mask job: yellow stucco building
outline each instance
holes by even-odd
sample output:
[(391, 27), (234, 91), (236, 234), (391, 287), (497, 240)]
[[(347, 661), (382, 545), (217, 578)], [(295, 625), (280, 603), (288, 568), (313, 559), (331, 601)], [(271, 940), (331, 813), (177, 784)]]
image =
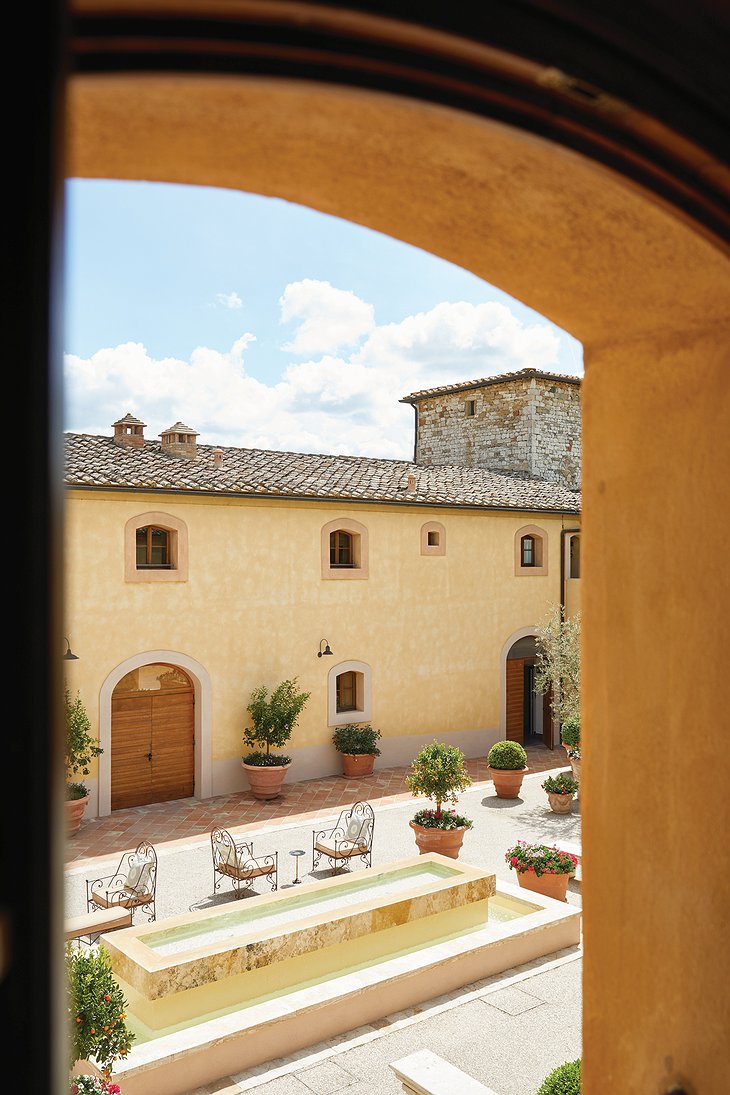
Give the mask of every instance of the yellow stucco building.
[[(535, 631), (558, 602), (578, 610), (580, 493), (563, 483), (560, 455), (546, 454), (512, 475), (494, 412), (507, 400), (514, 455), (534, 428), (535, 393), (551, 404), (539, 413), (568, 423), (561, 448), (579, 452), (579, 380), (526, 370), (518, 374), (415, 394), (417, 449), (430, 437), (427, 420), (435, 401), (454, 419), (445, 432), (459, 438), (471, 430), (471, 465), (446, 462), (450, 451), (442, 436), (441, 457), (425, 454), (416, 462), (207, 446), (193, 429), (179, 421), (154, 440), (145, 436), (145, 422), (126, 413), (105, 436), (65, 435), (66, 527), (65, 531), (66, 627), (77, 659), (66, 666), (66, 684), (81, 695), (104, 752), (87, 784), (93, 794), (86, 817), (148, 802), (223, 794), (249, 787), (241, 762), (247, 703), (254, 688), (294, 678), (311, 695), (286, 751), (293, 758), (288, 782), (332, 774), (342, 769), (331, 735), (343, 723), (369, 721), (382, 731), (380, 766), (407, 765), (422, 745), (436, 737), (459, 746), (468, 757), (483, 756), (501, 736), (558, 744), (547, 701), (530, 690)], [(501, 471), (490, 470), (499, 457), (488, 449), (499, 441)], [(574, 412), (571, 419), (563, 403), (567, 391)]]

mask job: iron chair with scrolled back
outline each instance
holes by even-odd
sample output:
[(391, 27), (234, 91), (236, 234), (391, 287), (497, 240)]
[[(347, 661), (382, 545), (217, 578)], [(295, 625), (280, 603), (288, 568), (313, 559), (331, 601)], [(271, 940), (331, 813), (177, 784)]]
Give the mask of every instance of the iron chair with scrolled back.
[(350, 863), (353, 858), (361, 858), (366, 867), (372, 867), (372, 850), (375, 818), (372, 807), (366, 802), (356, 802), (352, 807), (342, 810), (335, 825), (331, 828), (313, 832), (313, 868), (317, 867), (322, 856), (326, 856), (334, 873), (350, 870)]
[(272, 891), (276, 891), (278, 886), (278, 852), (262, 857), (254, 857), (253, 842), (236, 841), (226, 829), (216, 828), (211, 831), (211, 845), (213, 864), (214, 895), (218, 890), (225, 876), (231, 880), (236, 896), (240, 897), (244, 889), (251, 888), (251, 882), (257, 878), (263, 878), (269, 882)]
[(131, 910), (133, 919), (136, 909), (147, 914), (148, 921), (154, 921), (156, 917), (157, 856), (154, 848), (146, 839), (139, 843), (134, 851), (122, 854), (115, 874), (87, 880), (86, 884), (87, 898), (87, 911), (103, 909), (124, 908)]

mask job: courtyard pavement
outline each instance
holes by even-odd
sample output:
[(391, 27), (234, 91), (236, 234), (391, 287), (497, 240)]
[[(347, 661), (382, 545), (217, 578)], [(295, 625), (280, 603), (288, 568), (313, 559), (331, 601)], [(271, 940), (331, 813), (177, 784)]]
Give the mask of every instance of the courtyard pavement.
[[(492, 977), (292, 1055), (282, 1046), (282, 1057), (185, 1095), (228, 1095), (256, 1090), (259, 1095), (376, 1095), (403, 1092), (389, 1065), (422, 1048), (431, 1050), (500, 1095), (533, 1095), (551, 1068), (581, 1056), (581, 945)], [(497, 799), (489, 779), (477, 779), (459, 798), (458, 811), (471, 818), (475, 826), (466, 835), (459, 859), (495, 873), (498, 879), (514, 884), (518, 881), (503, 859), (506, 851), (518, 838), (550, 844), (558, 839), (580, 841), (580, 803), (575, 801), (571, 815), (552, 814), (541, 786), (545, 771), (570, 769), (563, 751), (531, 750), (534, 759), (518, 800)], [(201, 832), (193, 821), (186, 836), (160, 841), (151, 829), (155, 807), (141, 808), (148, 830), (140, 836), (126, 827), (124, 850), (132, 850), (143, 834), (155, 845), (158, 856), (157, 920), (193, 909), (228, 905), (234, 898), (229, 887), (214, 897), (208, 814)], [(336, 819), (341, 805), (368, 797), (352, 782), (331, 777), (330, 806), (306, 802), (304, 811), (237, 825), (224, 819), (234, 836), (252, 838), (256, 856), (278, 853), (280, 891), (291, 887), (295, 874), (295, 859), (288, 853), (301, 847), (307, 853), (300, 859), (299, 876), (304, 883), (331, 876), (329, 869), (312, 870), (312, 830)], [(402, 771), (393, 778), (390, 795), (370, 795), (376, 817), (373, 847), (373, 867), (418, 854), (408, 820), (425, 801), (403, 792)], [(86, 856), (68, 859), (65, 882), (66, 916), (85, 913), (85, 879), (114, 871), (121, 853), (110, 836), (109, 819), (84, 823)], [(580, 907), (580, 874), (569, 883), (568, 902)], [(89, 829), (97, 834), (96, 844), (88, 838)]]

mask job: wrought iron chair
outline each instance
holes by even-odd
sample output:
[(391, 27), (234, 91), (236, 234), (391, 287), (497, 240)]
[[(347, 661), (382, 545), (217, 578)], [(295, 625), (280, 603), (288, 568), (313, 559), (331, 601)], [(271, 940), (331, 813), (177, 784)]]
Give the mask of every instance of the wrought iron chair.
[(322, 855), (326, 856), (334, 873), (350, 870), (350, 861), (355, 857), (360, 857), (366, 867), (372, 866), (372, 848), (375, 818), (372, 807), (367, 802), (357, 802), (353, 806), (342, 811), (334, 827), (313, 832), (313, 868), (317, 868)]
[(152, 845), (144, 839), (133, 852), (124, 854), (121, 858), (115, 874), (86, 881), (88, 913), (101, 909), (125, 908), (130, 910), (134, 919), (134, 912), (138, 909), (147, 914), (148, 921), (156, 920), (156, 907), (157, 855)]
[(225, 877), (230, 878), (237, 897), (241, 896), (241, 890), (249, 888), (253, 879), (261, 877), (268, 881), (272, 891), (276, 891), (278, 886), (278, 852), (259, 858), (254, 857), (252, 842), (236, 841), (226, 829), (216, 828), (211, 831), (211, 845), (213, 861), (214, 895)]

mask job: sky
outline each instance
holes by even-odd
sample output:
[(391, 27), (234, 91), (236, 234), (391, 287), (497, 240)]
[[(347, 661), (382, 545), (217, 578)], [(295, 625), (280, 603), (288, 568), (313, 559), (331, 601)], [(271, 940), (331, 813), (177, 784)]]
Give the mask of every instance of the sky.
[(581, 344), (538, 314), (468, 272), (416, 248), (373, 231), (281, 200), (235, 191), (156, 183), (69, 179), (66, 184), (64, 326), (64, 430), (111, 436), (113, 422), (129, 412), (146, 423), (145, 437), (152, 439), (179, 421), (196, 431), (201, 444), (402, 459), (413, 458), (413, 407), (398, 401), (414, 391), (532, 367), (575, 376), (583, 373)]

